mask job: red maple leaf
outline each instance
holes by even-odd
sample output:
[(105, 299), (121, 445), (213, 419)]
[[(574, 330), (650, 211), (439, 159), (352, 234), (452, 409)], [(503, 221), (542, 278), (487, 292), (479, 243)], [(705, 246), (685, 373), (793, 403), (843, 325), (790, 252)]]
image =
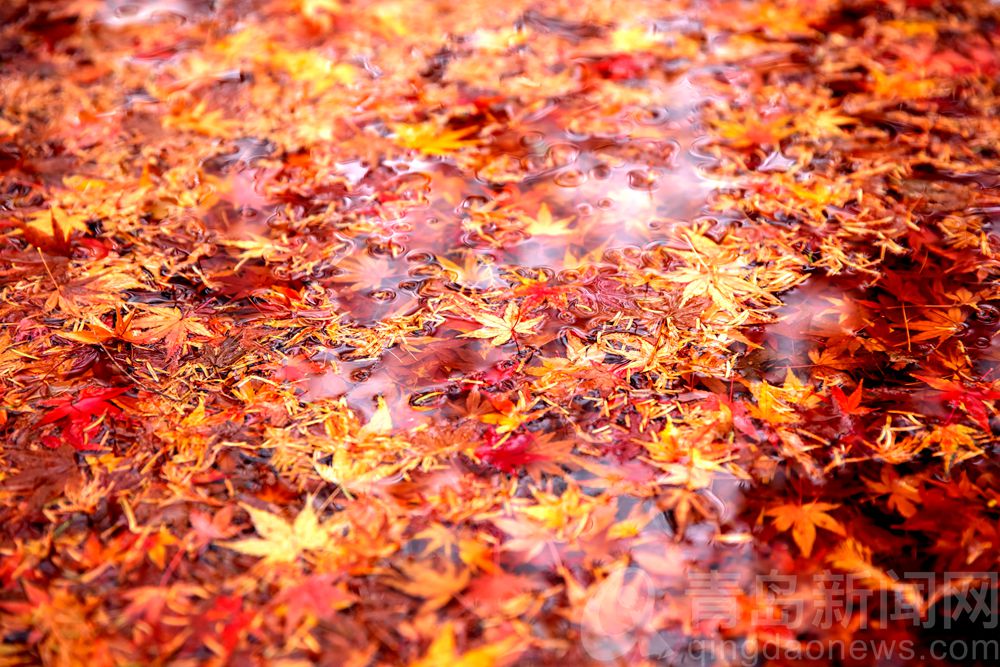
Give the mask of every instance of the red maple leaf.
[(356, 597), (349, 593), (344, 585), (338, 581), (338, 576), (330, 574), (311, 575), (299, 583), (284, 589), (274, 597), (274, 604), (283, 609), (287, 630), (292, 631), (298, 627), (307, 614), (323, 622), (334, 617), (338, 611), (350, 606), (356, 601)]
[(512, 434), (504, 440), (492, 427), (484, 434), (484, 443), (475, 450), (476, 457), (506, 473), (512, 473), (524, 466), (534, 462), (545, 460), (545, 456), (537, 452), (533, 452), (534, 438), (530, 433)]
[[(64, 395), (58, 398), (43, 402), (45, 406), (54, 408), (45, 414), (37, 424), (44, 425), (63, 421), (62, 435), (64, 440), (78, 450), (86, 450), (94, 448), (87, 430), (94, 420), (109, 415), (115, 416), (121, 414), (121, 409), (108, 401), (128, 391), (127, 387), (108, 388), (88, 387), (83, 389), (75, 396)], [(61, 443), (59, 438), (50, 435), (42, 439), (43, 444), (51, 448), (57, 448)]]
[(831, 388), (831, 395), (835, 404), (844, 415), (862, 415), (870, 412), (870, 409), (861, 407), (861, 403), (863, 388), (863, 381), (860, 381), (855, 391), (847, 396), (840, 387), (836, 386)]
[(968, 387), (956, 381), (914, 374), (914, 377), (926, 383), (936, 390), (942, 392), (942, 398), (953, 406), (964, 409), (967, 414), (986, 432), (990, 432), (988, 402), (993, 402), (1000, 398), (1000, 391)]

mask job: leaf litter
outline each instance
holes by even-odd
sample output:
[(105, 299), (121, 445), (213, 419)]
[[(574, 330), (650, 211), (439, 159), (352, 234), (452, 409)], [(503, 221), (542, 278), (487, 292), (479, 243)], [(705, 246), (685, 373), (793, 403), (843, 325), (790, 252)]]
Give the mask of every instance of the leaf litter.
[[(839, 623), (778, 619), (776, 609), (816, 595), (820, 572), (892, 594), (923, 621), (995, 574), (1000, 563), (999, 413), (1000, 219), (997, 96), (1000, 8), (972, 0), (665, 0), (628, 6), (610, 2), (261, 0), (12, 0), (0, 8), (0, 566), (0, 664), (307, 665), (726, 664), (726, 641), (767, 665), (810, 642), (893, 639), (928, 647), (939, 630), (894, 615), (884, 594)], [(950, 638), (989, 637), (982, 617), (956, 619)], [(793, 578), (796, 588), (761, 595), (752, 582), (776, 573)], [(903, 579), (905, 572), (930, 573), (933, 592)], [(820, 594), (816, 614), (847, 613)], [(705, 599), (730, 611), (698, 617)]]

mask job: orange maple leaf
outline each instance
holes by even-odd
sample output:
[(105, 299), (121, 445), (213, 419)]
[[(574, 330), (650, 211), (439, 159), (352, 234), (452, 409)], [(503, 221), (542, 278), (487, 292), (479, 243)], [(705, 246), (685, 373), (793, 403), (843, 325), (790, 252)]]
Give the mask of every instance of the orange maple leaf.
[(163, 340), (166, 345), (168, 358), (175, 358), (181, 354), (189, 343), (188, 339), (192, 335), (209, 337), (213, 334), (202, 323), (186, 314), (177, 308), (148, 306), (149, 314), (138, 317), (132, 321), (133, 328), (143, 330), (141, 334), (132, 336), (137, 342), (146, 343)]
[(768, 510), (765, 514), (774, 518), (774, 524), (779, 532), (784, 532), (792, 528), (792, 538), (798, 546), (803, 556), (809, 557), (812, 551), (816, 536), (816, 528), (819, 527), (842, 536), (846, 534), (843, 525), (826, 512), (838, 508), (838, 504), (814, 502), (804, 504), (785, 504)]

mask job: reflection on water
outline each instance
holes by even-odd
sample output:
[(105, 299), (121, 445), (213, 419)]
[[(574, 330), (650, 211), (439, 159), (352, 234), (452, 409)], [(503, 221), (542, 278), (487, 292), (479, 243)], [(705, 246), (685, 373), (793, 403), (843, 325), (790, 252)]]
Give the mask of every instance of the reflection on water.
[[(0, 607), (22, 604), (21, 578), (78, 615), (94, 635), (31, 627), (3, 639), (45, 659), (99, 644), (115, 657), (300, 664), (335, 655), (346, 664), (499, 664), (725, 664), (733, 645), (763, 665), (766, 646), (791, 651), (810, 641), (891, 638), (927, 643), (941, 630), (879, 620), (900, 599), (923, 620), (973, 581), (932, 593), (900, 580), (902, 573), (994, 572), (998, 565), (998, 344), (996, 87), (999, 15), (984, 2), (795, 2), (513, 3), (314, 0), (81, 0), (69, 3), (17, 1), (0, 11), (0, 216), (5, 304), (3, 423), (10, 433), (10, 507), (37, 504), (27, 519), (7, 513)], [(237, 540), (268, 529), (247, 507), (298, 516), (283, 541), (299, 549), (286, 562)], [(64, 441), (74, 448), (58, 479), (20, 477), (39, 451)], [(850, 618), (831, 618), (874, 589), (884, 597)], [(838, 600), (824, 589), (833, 574), (861, 582)], [(954, 636), (978, 638), (984, 624), (964, 619)], [(318, 535), (300, 535), (315, 505)], [(167, 603), (141, 602), (170, 584)]]

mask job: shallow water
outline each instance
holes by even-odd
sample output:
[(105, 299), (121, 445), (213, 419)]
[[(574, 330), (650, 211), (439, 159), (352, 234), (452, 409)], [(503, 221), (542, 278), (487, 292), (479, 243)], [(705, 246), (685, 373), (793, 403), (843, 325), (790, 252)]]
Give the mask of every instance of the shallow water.
[(23, 2), (0, 8), (0, 340), (0, 498), (0, 614), (9, 664), (128, 664), (149, 659), (181, 664), (990, 664), (1000, 659), (995, 634), (1000, 513), (997, 463), (1000, 331), (997, 85), (1000, 13), (992, 3), (911, 1), (563, 3), (277, 1)]

